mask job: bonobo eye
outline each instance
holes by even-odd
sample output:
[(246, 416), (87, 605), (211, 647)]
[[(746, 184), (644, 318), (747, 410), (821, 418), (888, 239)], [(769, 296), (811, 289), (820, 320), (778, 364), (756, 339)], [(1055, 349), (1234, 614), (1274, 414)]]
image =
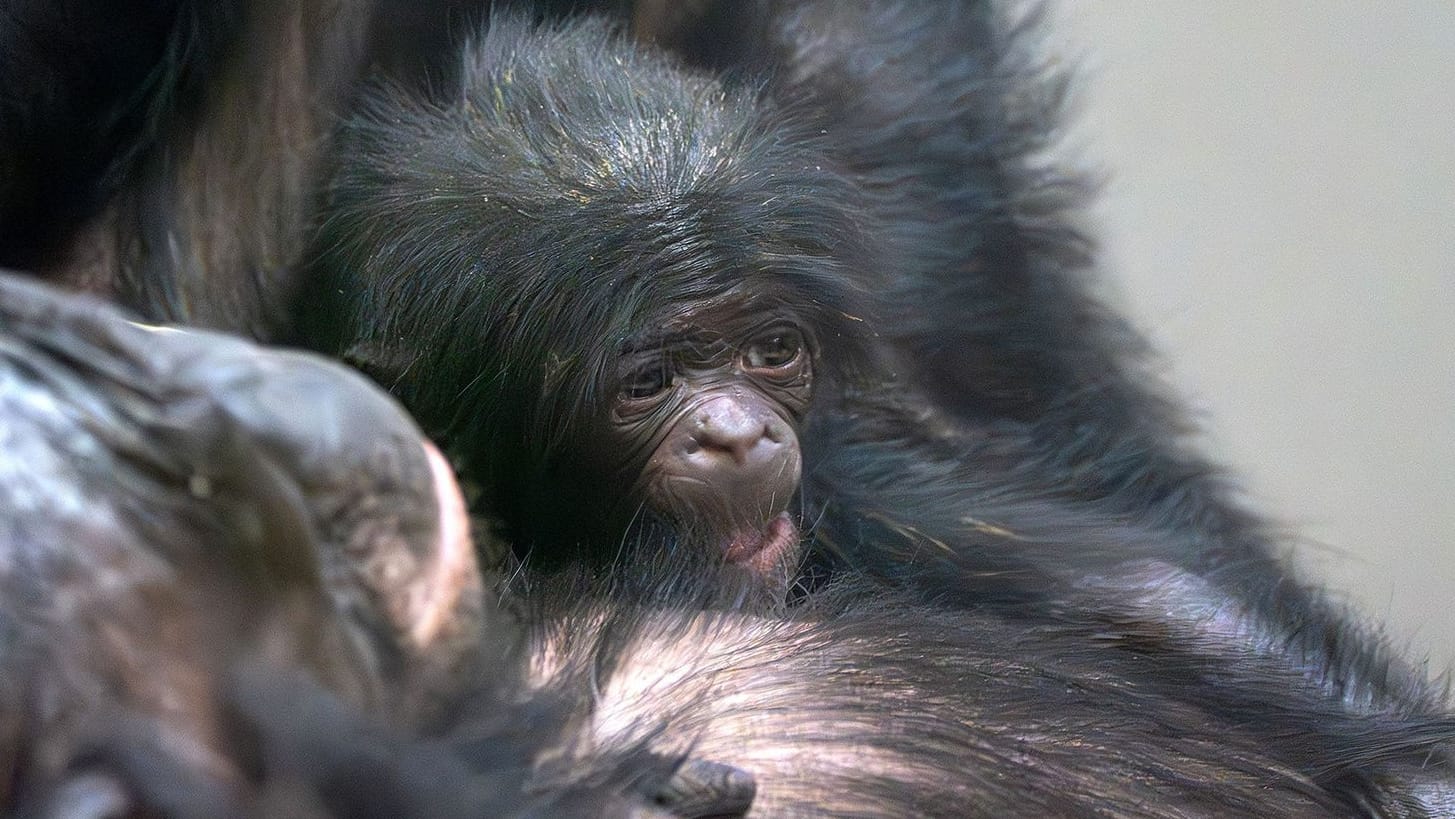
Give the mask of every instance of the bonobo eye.
[(655, 397), (672, 384), (672, 375), (664, 360), (657, 359), (641, 365), (627, 374), (623, 379), (620, 392), (623, 397), (629, 400), (639, 400)]
[(804, 348), (803, 337), (798, 330), (791, 328), (778, 328), (756, 339), (745, 349), (743, 357), (747, 367), (755, 369), (775, 369), (784, 367), (796, 361)]

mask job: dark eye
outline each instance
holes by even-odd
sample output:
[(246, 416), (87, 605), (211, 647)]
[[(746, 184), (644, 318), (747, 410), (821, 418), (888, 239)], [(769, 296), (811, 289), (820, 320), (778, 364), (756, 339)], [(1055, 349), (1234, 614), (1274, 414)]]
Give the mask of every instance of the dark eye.
[(795, 330), (783, 329), (761, 337), (749, 345), (744, 352), (744, 359), (748, 367), (756, 369), (774, 369), (783, 367), (795, 361), (803, 350), (803, 340), (801, 334)]
[(622, 396), (628, 399), (639, 400), (652, 397), (664, 391), (672, 382), (672, 376), (663, 360), (645, 364), (630, 372), (623, 380), (621, 391)]

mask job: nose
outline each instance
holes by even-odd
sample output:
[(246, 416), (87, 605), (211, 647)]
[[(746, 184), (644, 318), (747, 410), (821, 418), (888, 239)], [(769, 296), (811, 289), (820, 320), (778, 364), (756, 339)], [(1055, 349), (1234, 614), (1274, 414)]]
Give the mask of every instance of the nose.
[(749, 390), (715, 394), (675, 422), (649, 464), (649, 471), (662, 477), (655, 500), (670, 517), (695, 520), (724, 533), (760, 529), (767, 520), (785, 510), (798, 489), (802, 462), (795, 428), (777, 410), (771, 398)]
[(785, 425), (778, 415), (765, 407), (752, 405), (728, 396), (720, 396), (707, 401), (695, 411), (684, 444), (684, 455), (694, 460), (728, 458), (739, 468), (750, 468), (781, 459)]

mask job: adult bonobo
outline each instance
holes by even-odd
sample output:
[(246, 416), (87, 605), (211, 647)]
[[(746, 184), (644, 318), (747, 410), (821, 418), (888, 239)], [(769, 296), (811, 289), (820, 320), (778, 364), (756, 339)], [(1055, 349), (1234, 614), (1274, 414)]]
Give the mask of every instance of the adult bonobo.
[(714, 78), (681, 72), (667, 57), (637, 49), (600, 20), (549, 30), (499, 18), (464, 55), (459, 91), (447, 104), (382, 90), (343, 131), (319, 242), (319, 276), (332, 309), (314, 312), (322, 346), (340, 352), (393, 390), (486, 487), (486, 508), (502, 517), (518, 550), (549, 544), (538, 557), (616, 556), (628, 531), (665, 533), (709, 548), (680, 558), (720, 563), (779, 588), (798, 563), (797, 509), (805, 418), (833, 397), (864, 345), (856, 271), (865, 264), (854, 187), (829, 169), (814, 136), (746, 91), (730, 93)]

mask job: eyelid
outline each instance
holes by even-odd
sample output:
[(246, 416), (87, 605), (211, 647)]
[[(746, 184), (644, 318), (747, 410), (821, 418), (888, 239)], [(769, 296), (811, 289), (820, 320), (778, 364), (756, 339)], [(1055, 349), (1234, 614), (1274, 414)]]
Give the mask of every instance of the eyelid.
[[(620, 380), (619, 392), (624, 399), (631, 401), (642, 401), (651, 399), (670, 389), (674, 383), (676, 375), (665, 359), (658, 357), (643, 359), (635, 366), (627, 370)], [(635, 394), (639, 389), (645, 391), (640, 394)]]
[[(809, 352), (804, 334), (793, 325), (777, 325), (755, 336), (743, 349), (741, 355), (746, 365), (754, 369), (780, 369), (793, 364)], [(755, 364), (753, 360), (755, 353), (763, 357), (764, 349), (769, 345), (780, 352), (791, 353), (780, 362)]]

